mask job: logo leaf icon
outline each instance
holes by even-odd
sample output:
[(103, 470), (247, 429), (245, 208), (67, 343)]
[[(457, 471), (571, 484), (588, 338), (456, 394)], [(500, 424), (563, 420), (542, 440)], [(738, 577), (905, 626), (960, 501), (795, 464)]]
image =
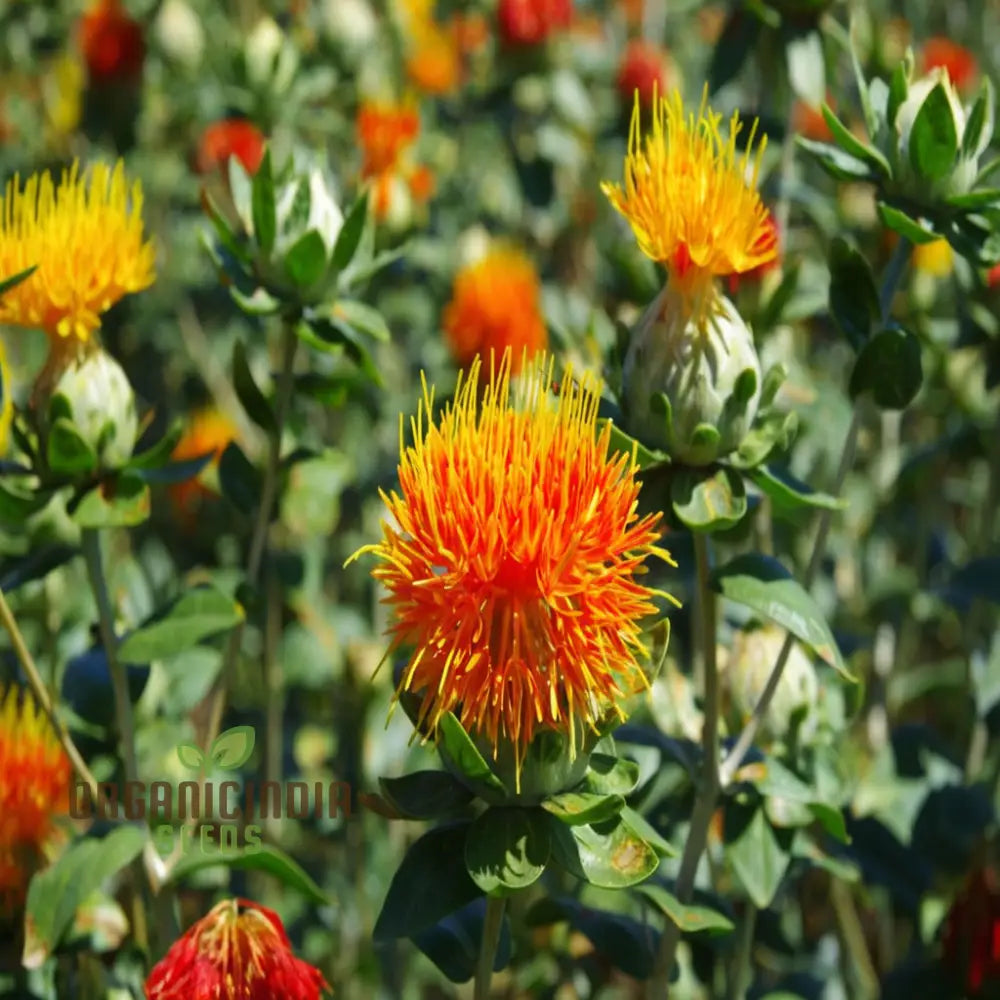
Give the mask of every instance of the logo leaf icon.
[(176, 748), (177, 755), (182, 765), (187, 769), (194, 771), (199, 771), (206, 765), (206, 759), (201, 749), (192, 744), (178, 744)]
[(217, 767), (227, 770), (232, 770), (238, 768), (249, 759), (255, 744), (255, 733), (253, 727), (244, 725), (234, 727), (220, 734), (213, 742), (210, 749), (210, 754)]

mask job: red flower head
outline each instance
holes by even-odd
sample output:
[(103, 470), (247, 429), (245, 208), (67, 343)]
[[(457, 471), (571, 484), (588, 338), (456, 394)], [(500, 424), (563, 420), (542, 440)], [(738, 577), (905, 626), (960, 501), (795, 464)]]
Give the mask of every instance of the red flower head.
[(498, 11), (498, 21), (501, 38), (505, 44), (513, 46), (530, 46), (545, 42), (555, 31), (568, 28), (572, 20), (573, 10), (573, 0), (500, 0)]
[(974, 872), (956, 898), (945, 920), (942, 938), (942, 959), (946, 967), (959, 978), (969, 998), (993, 997), (1000, 986), (1000, 883), (995, 872), (987, 867)]
[(203, 132), (199, 142), (196, 164), (199, 173), (206, 174), (216, 169), (225, 170), (229, 159), (235, 155), (249, 174), (255, 174), (264, 156), (265, 138), (256, 125), (246, 119), (234, 118), (212, 123)]
[(153, 969), (145, 985), (146, 1000), (319, 1000), (322, 991), (330, 989), (320, 971), (292, 954), (289, 940), (278, 916), (268, 908), (241, 898), (222, 901), (184, 934)]
[(997, 264), (988, 271), (986, 277), (986, 283), (988, 288), (993, 289), (1000, 285), (1000, 264)]
[(80, 21), (80, 47), (92, 81), (101, 83), (136, 81), (141, 74), (145, 53), (145, 45), (142, 25), (129, 17), (119, 0), (95, 0)]
[(975, 57), (968, 49), (945, 37), (939, 36), (928, 39), (923, 48), (922, 59), (924, 73), (936, 68), (944, 68), (957, 89), (966, 90), (973, 84), (978, 74), (978, 65)]
[(647, 107), (652, 106), (655, 93), (664, 94), (668, 89), (668, 58), (666, 52), (658, 46), (642, 39), (634, 39), (627, 47), (620, 66), (617, 82), (619, 93), (627, 108), (631, 111), (636, 91), (642, 106)]

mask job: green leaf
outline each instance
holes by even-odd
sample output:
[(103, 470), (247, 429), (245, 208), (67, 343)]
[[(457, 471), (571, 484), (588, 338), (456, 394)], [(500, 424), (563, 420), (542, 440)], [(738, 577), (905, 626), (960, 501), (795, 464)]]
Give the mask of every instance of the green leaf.
[(843, 659), (831, 632), (814, 600), (781, 563), (771, 557), (759, 554), (745, 554), (712, 571), (711, 582), (713, 588), (731, 601), (747, 606), (790, 631), (813, 649), (815, 653), (849, 680), (856, 680)]
[(367, 217), (368, 201), (368, 193), (366, 190), (357, 200), (351, 208), (337, 237), (332, 256), (332, 266), (337, 272), (342, 271), (350, 265), (359, 246)]
[(985, 75), (978, 96), (971, 110), (963, 132), (961, 150), (963, 157), (970, 159), (978, 158), (988, 146), (991, 139), (994, 125), (994, 95), (992, 83)]
[(748, 471), (748, 475), (764, 494), (771, 499), (773, 512), (776, 517), (788, 517), (804, 509), (818, 509), (843, 510), (848, 506), (846, 501), (826, 493), (812, 490), (808, 485), (801, 483), (789, 475), (762, 465)]
[(1000, 207), (1000, 188), (985, 188), (964, 194), (949, 196), (946, 200), (949, 206), (963, 210), (973, 210)]
[(257, 469), (251, 464), (242, 450), (236, 442), (230, 442), (220, 457), (218, 469), (220, 486), (223, 494), (236, 508), (249, 517), (254, 515), (260, 502), (261, 492), (261, 478)]
[(465, 841), (471, 825), (468, 821), (431, 829), (410, 846), (392, 880), (373, 932), (373, 939), (379, 943), (415, 935), (482, 895), (482, 891), (470, 877), (465, 864)]
[(0, 279), (0, 297), (31, 276), (37, 268), (36, 264), (6, 278)]
[(22, 528), (27, 520), (46, 506), (52, 498), (52, 493), (48, 491), (24, 494), (10, 490), (0, 482), (0, 524), (12, 528), (18, 529)]
[[(229, 190), (236, 210), (244, 227), (248, 230), (253, 226), (252, 179), (237, 156), (231, 156), (227, 164), (228, 170)], [(232, 238), (224, 217), (217, 207), (210, 205), (210, 214), (218, 229), (220, 222), (230, 239)]]
[(551, 848), (548, 826), (543, 817), (537, 810), (517, 807), (492, 807), (478, 817), (469, 828), (464, 847), (465, 864), (470, 876), (483, 892), (494, 896), (525, 888), (538, 880), (549, 860)]
[(278, 313), (283, 303), (263, 287), (257, 287), (248, 295), (234, 284), (230, 284), (229, 289), (230, 296), (242, 312), (250, 316), (270, 316)]
[(598, 752), (591, 755), (584, 781), (584, 786), (588, 792), (600, 795), (613, 795), (626, 796), (632, 792), (638, 783), (640, 775), (639, 766), (633, 761)]
[(928, 94), (915, 117), (909, 138), (908, 152), (910, 164), (921, 178), (928, 181), (941, 180), (949, 174), (955, 163), (959, 142), (953, 112), (943, 83), (938, 83)]
[(177, 883), (193, 874), (210, 868), (223, 867), (230, 869), (256, 871), (271, 875), (288, 888), (299, 893), (305, 898), (319, 905), (329, 905), (329, 899), (323, 891), (300, 865), (280, 849), (271, 845), (263, 844), (233, 851), (223, 850), (210, 850), (206, 853), (194, 852), (184, 854), (170, 871), (167, 882), (171, 884)]
[(336, 318), (344, 321), (354, 328), (361, 331), (376, 340), (383, 342), (390, 342), (391, 334), (387, 322), (379, 311), (357, 300), (343, 299), (336, 302), (332, 308), (332, 315)]
[(725, 809), (724, 832), (726, 856), (751, 900), (761, 910), (770, 905), (790, 864), (790, 847), (793, 835), (784, 831), (780, 837), (769, 823), (762, 807), (748, 809), (732, 803)]
[(155, 619), (131, 633), (122, 643), (119, 652), (124, 662), (145, 663), (174, 656), (207, 638), (235, 627), (244, 617), (242, 607), (215, 587), (206, 586), (191, 589), (158, 615)]
[(386, 799), (402, 815), (409, 818), (426, 820), (444, 818), (465, 808), (473, 799), (472, 793), (453, 776), (445, 771), (418, 771), (399, 778), (379, 778), (379, 784)]
[(890, 78), (888, 99), (886, 113), (888, 123), (894, 127), (899, 109), (908, 96), (910, 72), (913, 64), (908, 52), (907, 56), (897, 64)]
[(920, 343), (914, 335), (898, 327), (882, 329), (864, 346), (857, 359), (850, 379), (849, 390), (852, 398), (869, 390), (880, 409), (901, 410), (908, 406), (921, 388), (923, 377)]
[(160, 468), (168, 464), (176, 446), (183, 435), (184, 429), (184, 420), (180, 418), (172, 422), (162, 437), (148, 449), (133, 456), (125, 467), (131, 470)]
[(825, 121), (839, 147), (852, 156), (867, 163), (874, 169), (886, 177), (891, 176), (891, 167), (884, 155), (874, 147), (861, 142), (840, 120), (825, 101), (821, 109)]
[(602, 888), (622, 888), (638, 884), (648, 878), (657, 868), (660, 860), (652, 847), (634, 831), (632, 827), (619, 816), (613, 821), (595, 826), (566, 826), (554, 818), (550, 822), (553, 859), (570, 873), (594, 886)]
[(714, 469), (683, 469), (674, 478), (671, 485), (672, 508), (677, 517), (688, 527), (694, 530), (709, 532), (726, 530), (738, 524), (747, 512), (747, 501), (744, 483), (739, 473), (727, 467), (718, 467)]
[(452, 763), (471, 781), (483, 784), (493, 791), (507, 794), (503, 784), (490, 768), (457, 718), (450, 711), (442, 717), (439, 723), (440, 746), (443, 751), (442, 757), (446, 764)]
[(259, 167), (252, 180), (252, 220), (255, 241), (264, 253), (269, 255), (275, 244), (277, 221), (273, 172), (270, 148), (267, 148)]
[(647, 898), (656, 908), (666, 916), (684, 933), (694, 933), (705, 932), (713, 935), (729, 933), (734, 929), (734, 924), (728, 917), (716, 910), (700, 905), (683, 904), (669, 891), (658, 885), (647, 884), (638, 887), (637, 891)]
[(567, 825), (577, 825), (603, 822), (619, 814), (625, 805), (625, 799), (619, 795), (600, 794), (589, 792), (567, 792), (545, 798), (541, 807)]
[(82, 528), (131, 527), (144, 522), (149, 516), (151, 505), (149, 486), (138, 474), (124, 471), (116, 476), (106, 479), (85, 494), (72, 513), (72, 520)]
[(837, 180), (846, 181), (870, 181), (876, 179), (869, 164), (847, 153), (836, 146), (797, 136), (796, 145), (811, 157), (829, 174)]
[(270, 404), (256, 383), (250, 370), (245, 347), (241, 340), (234, 343), (233, 356), (233, 384), (240, 402), (247, 414), (254, 423), (270, 435), (277, 434), (277, 426), (274, 414)]
[(880, 218), (885, 226), (915, 244), (925, 244), (936, 241), (941, 238), (939, 234), (920, 221), (913, 218), (903, 211), (895, 208), (880, 199), (877, 203), (877, 210)]
[(830, 279), (829, 300), (830, 311), (837, 325), (855, 349), (859, 350), (869, 337), (872, 325), (880, 315), (879, 297), (872, 271), (865, 257), (840, 236), (832, 241), (829, 257)]
[(147, 829), (134, 825), (124, 825), (116, 828), (102, 839), (86, 838), (70, 845), (54, 864), (36, 874), (30, 882), (26, 907), (26, 929), (23, 961), (26, 968), (39, 968), (55, 950), (71, 927), (77, 909), (110, 878), (134, 860), (142, 850), (148, 835)]
[(199, 747), (193, 744), (182, 743), (177, 745), (176, 752), (179, 761), (186, 769), (197, 772), (208, 766), (208, 759)]
[(819, 31), (814, 29), (803, 32), (789, 33), (785, 45), (789, 79), (793, 92), (808, 105), (815, 108), (823, 102), (826, 93), (825, 62), (822, 39)]
[(98, 459), (94, 450), (80, 434), (71, 420), (65, 417), (58, 417), (50, 425), (47, 436), (47, 461), (49, 469), (57, 475), (71, 476), (95, 471), (98, 466)]
[(670, 462), (669, 456), (664, 453), (653, 451), (637, 441), (609, 418), (598, 419), (598, 434), (603, 433), (605, 425), (609, 425), (609, 453), (622, 452), (631, 456), (634, 450), (638, 467), (641, 470)]
[(229, 729), (219, 734), (212, 743), (209, 752), (211, 758), (216, 767), (225, 770), (236, 770), (250, 758), (255, 744), (255, 732), (252, 726), (246, 725), (240, 725)]
[(640, 813), (626, 805), (621, 812), (621, 817), (636, 834), (649, 844), (660, 857), (675, 857), (678, 853), (678, 849), (665, 838)]
[(326, 246), (320, 233), (314, 230), (309, 230), (298, 239), (285, 254), (283, 262), (286, 273), (293, 283), (300, 289), (309, 289), (322, 278), (327, 268), (327, 255)]

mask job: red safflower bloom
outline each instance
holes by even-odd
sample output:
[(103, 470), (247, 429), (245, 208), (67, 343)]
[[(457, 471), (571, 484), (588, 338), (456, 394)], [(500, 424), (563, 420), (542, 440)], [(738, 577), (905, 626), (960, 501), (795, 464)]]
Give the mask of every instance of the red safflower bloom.
[(669, 554), (657, 548), (659, 515), (638, 516), (638, 468), (633, 456), (611, 449), (610, 423), (597, 433), (599, 388), (589, 376), (577, 384), (568, 371), (556, 401), (551, 399), (552, 362), (540, 355), (511, 388), (510, 351), (483, 387), (477, 358), (458, 386), (454, 400), (436, 419), (432, 393), (427, 388), (413, 427), (414, 443), (402, 451), (398, 473), (401, 493), (381, 494), (396, 524), (383, 523), (383, 540), (354, 554), (371, 552), (381, 560), (372, 575), (386, 586), (394, 610), (393, 647), (414, 647), (399, 688), (421, 698), (420, 723), (434, 730), (444, 713), (455, 712), (466, 731), (487, 741), (496, 756), (502, 745), (511, 747), (520, 766), (537, 731), (552, 729), (578, 744), (580, 727), (593, 730), (611, 715), (624, 718), (623, 702), (648, 684), (637, 659), (644, 654), (638, 622), (654, 612), (653, 593), (637, 579), (649, 554), (670, 560)]
[(229, 899), (219, 903), (179, 939), (152, 971), (145, 984), (146, 1000), (319, 1000), (322, 991), (331, 989), (319, 970), (294, 955), (283, 926), (276, 913), (261, 905), (242, 899)]
[(218, 169), (225, 171), (230, 157), (235, 156), (249, 174), (253, 175), (258, 169), (263, 158), (266, 139), (255, 124), (246, 119), (234, 118), (216, 122), (206, 127), (199, 140), (196, 162), (198, 173), (206, 174)]
[(986, 279), (987, 288), (988, 287), (992, 289), (1000, 285), (1000, 262), (987, 272)]
[(966, 90), (974, 83), (978, 73), (978, 65), (975, 56), (967, 48), (943, 36), (936, 36), (927, 40), (922, 49), (922, 61), (924, 73), (936, 68), (945, 68), (953, 84), (960, 90)]
[(652, 106), (656, 93), (663, 94), (668, 90), (668, 57), (665, 51), (658, 46), (642, 39), (634, 39), (627, 47), (623, 56), (617, 79), (618, 92), (630, 111), (637, 91), (642, 106)]
[(500, 358), (509, 347), (511, 355), (512, 374), (516, 375), (523, 360), (528, 360), (547, 346), (547, 333), (540, 309), (541, 288), (538, 277), (530, 260), (517, 251), (502, 249), (493, 251), (480, 260), (460, 271), (455, 280), (452, 297), (443, 314), (443, 328), (454, 356), (460, 365), (467, 366), (478, 356), (483, 363), (482, 375), (487, 378), (491, 354)]
[(1000, 984), (1000, 881), (993, 869), (981, 868), (972, 874), (954, 901), (945, 919), (942, 937), (942, 963), (959, 979), (968, 998), (994, 997)]
[(95, 0), (80, 21), (80, 47), (92, 81), (103, 83), (135, 81), (141, 74), (145, 53), (145, 43), (142, 25), (128, 16), (119, 0)]
[(500, 0), (498, 11), (498, 23), (502, 42), (512, 46), (529, 46), (544, 43), (554, 32), (570, 27), (573, 14), (573, 0)]
[(27, 884), (32, 874), (41, 864), (46, 847), (55, 829), (53, 818), (67, 811), (71, 769), (70, 763), (47, 718), (27, 691), (12, 687), (0, 699), (0, 916), (8, 915), (23, 904)]

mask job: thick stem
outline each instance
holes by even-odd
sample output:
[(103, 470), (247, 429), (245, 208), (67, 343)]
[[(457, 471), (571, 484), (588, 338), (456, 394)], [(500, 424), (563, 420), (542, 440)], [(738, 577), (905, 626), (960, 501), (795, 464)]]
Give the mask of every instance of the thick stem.
[[(276, 498), (280, 469), (282, 437), (290, 406), (294, 380), (294, 364), (298, 341), (293, 322), (286, 322), (283, 328), (282, 345), (282, 359), (276, 392), (274, 411), (276, 430), (269, 435), (268, 456), (264, 471), (260, 501), (252, 532), (247, 565), (247, 580), (252, 586), (257, 584), (268, 537), (272, 512)], [(210, 715), (205, 745), (209, 746), (220, 731), (227, 692), (242, 644), (245, 624), (241, 621), (230, 634), (225, 649), (220, 676), (212, 695)]]
[(753, 904), (748, 902), (739, 930), (739, 937), (736, 953), (733, 958), (729, 988), (729, 1000), (744, 1000), (753, 979), (753, 946), (758, 910)]
[(84, 529), (82, 533), (82, 547), (91, 588), (97, 605), (100, 634), (111, 677), (117, 723), (126, 780), (132, 783), (138, 779), (134, 726), (127, 674), (118, 657), (118, 641), (114, 628), (114, 611), (108, 590), (103, 565), (100, 533), (95, 529)]
[[(704, 720), (702, 734), (703, 768), (684, 851), (675, 885), (675, 895), (682, 904), (690, 902), (701, 857), (707, 844), (708, 833), (721, 787), (718, 761), (719, 739), (720, 695), (717, 660), (716, 613), (715, 594), (709, 583), (710, 563), (708, 535), (696, 532), (693, 536), (697, 583), (698, 632), (702, 658), (704, 694)], [(680, 928), (672, 921), (668, 921), (661, 939), (650, 984), (650, 997), (657, 999), (668, 996), (669, 980), (680, 938)]]
[(480, 952), (477, 964), (474, 987), (474, 1000), (488, 1000), (495, 961), (501, 933), (505, 906), (505, 898), (487, 897), (487, 903)]

